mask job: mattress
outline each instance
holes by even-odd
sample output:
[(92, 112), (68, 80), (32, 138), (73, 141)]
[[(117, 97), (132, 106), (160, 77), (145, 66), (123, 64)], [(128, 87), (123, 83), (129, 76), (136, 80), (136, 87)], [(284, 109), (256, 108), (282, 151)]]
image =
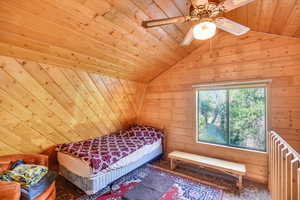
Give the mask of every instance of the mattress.
[(108, 185), (112, 183), (121, 177), (141, 166), (150, 161), (154, 159), (162, 154), (162, 145), (159, 145), (159, 147), (155, 149), (151, 152), (145, 155), (141, 158), (123, 167), (114, 170), (108, 171), (108, 172), (91, 177), (83, 177), (76, 174), (70, 171), (60, 164), (59, 167), (60, 174), (79, 188), (83, 190), (85, 193), (89, 195), (94, 194), (98, 192), (103, 193), (104, 193), (110, 190), (109, 189)]
[(146, 145), (137, 150), (131, 154), (121, 159), (107, 168), (103, 170), (96, 174), (93, 174), (89, 166), (88, 162), (86, 162), (80, 159), (67, 154), (66, 153), (58, 152), (58, 163), (69, 171), (79, 176), (83, 177), (87, 177), (89, 178), (101, 175), (113, 170), (126, 166), (142, 158), (146, 155), (152, 152), (157, 149), (161, 148), (161, 139), (160, 139), (154, 143), (150, 145)]

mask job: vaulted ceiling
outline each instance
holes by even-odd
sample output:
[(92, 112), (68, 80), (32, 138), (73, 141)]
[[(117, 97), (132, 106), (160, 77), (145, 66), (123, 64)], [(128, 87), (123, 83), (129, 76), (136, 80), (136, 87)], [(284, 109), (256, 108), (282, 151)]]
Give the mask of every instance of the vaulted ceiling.
[[(15, 0), (0, 1), (0, 54), (63, 67), (79, 68), (86, 71), (99, 73), (132, 80), (148, 82), (205, 43), (200, 41), (194, 41), (189, 47), (181, 47), (179, 44), (190, 27), (188, 23), (167, 26), (149, 29), (142, 28), (140, 24), (142, 20), (184, 15), (188, 13), (189, 2), (185, 0), (33, 0), (27, 1)], [(226, 16), (256, 31), (295, 37), (300, 37), (300, 0), (256, 0), (255, 2), (226, 14)]]
[(254, 31), (269, 33), (287, 36), (296, 37), (300, 37), (300, 0), (256, 0), (246, 6), (245, 6), (232, 11), (225, 16), (232, 19), (240, 23), (249, 27)]

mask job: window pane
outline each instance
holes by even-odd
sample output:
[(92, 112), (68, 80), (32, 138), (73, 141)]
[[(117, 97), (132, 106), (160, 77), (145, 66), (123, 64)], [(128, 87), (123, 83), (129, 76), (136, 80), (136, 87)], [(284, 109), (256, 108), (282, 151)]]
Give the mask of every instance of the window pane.
[(229, 89), (229, 135), (230, 135), (229, 139), (230, 145), (258, 150), (264, 151), (266, 142), (265, 133), (265, 104), (266, 100), (265, 93), (265, 88), (251, 88), (247, 89), (246, 88), (242, 89)]
[(227, 102), (227, 90), (212, 90), (208, 91), (199, 91), (198, 96), (198, 136), (200, 141), (216, 143), (222, 144), (226, 144), (227, 138), (226, 108)]

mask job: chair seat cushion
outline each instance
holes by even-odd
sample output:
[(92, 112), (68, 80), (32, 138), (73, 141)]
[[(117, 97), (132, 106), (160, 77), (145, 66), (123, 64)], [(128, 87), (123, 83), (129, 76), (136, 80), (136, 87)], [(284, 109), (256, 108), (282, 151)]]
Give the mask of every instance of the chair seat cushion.
[(48, 189), (48, 188), (55, 180), (57, 176), (57, 173), (49, 170), (47, 174), (37, 183), (33, 185), (29, 186), (22, 187), (21, 192), (21, 199), (24, 200), (32, 200), (39, 196), (41, 194)]
[(19, 165), (12, 170), (7, 171), (6, 173), (2, 175), (1, 179), (3, 180), (10, 181), (14, 181), (19, 183), (23, 186), (30, 186), (35, 184), (39, 182), (46, 173), (47, 175), (48, 169), (48, 168), (44, 166), (38, 165), (34, 165), (23, 164)]

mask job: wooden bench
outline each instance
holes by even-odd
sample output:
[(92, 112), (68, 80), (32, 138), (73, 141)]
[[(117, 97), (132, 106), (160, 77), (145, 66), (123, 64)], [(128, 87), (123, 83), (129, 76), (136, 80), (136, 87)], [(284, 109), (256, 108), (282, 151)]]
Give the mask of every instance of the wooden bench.
[(242, 180), (243, 176), (245, 176), (246, 172), (246, 168), (244, 164), (226, 161), (219, 159), (212, 158), (183, 152), (176, 151), (172, 151), (168, 156), (171, 161), (171, 170), (174, 170), (176, 166), (176, 161), (179, 161), (196, 165), (200, 167), (213, 169), (227, 173), (238, 178), (237, 185), (240, 190), (242, 187)]

